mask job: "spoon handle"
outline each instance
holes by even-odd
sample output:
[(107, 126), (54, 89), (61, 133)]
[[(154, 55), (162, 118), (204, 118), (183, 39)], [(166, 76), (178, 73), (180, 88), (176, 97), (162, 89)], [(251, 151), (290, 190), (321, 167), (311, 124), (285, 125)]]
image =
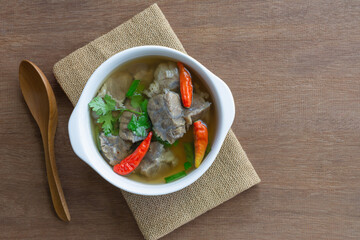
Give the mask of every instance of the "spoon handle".
[(68, 208), (64, 195), (59, 178), (55, 161), (54, 142), (49, 139), (51, 135), (43, 134), (43, 141), (45, 155), (46, 169), (49, 187), (52, 200), (55, 211), (60, 219), (67, 222), (71, 220), (70, 214)]

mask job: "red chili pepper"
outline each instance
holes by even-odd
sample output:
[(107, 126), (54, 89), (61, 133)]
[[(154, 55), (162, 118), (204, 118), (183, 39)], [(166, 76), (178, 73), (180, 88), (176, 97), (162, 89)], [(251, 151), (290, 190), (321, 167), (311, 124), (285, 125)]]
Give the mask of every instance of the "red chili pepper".
[(191, 107), (193, 91), (193, 88), (191, 76), (189, 72), (180, 61), (177, 64), (179, 69), (180, 81), (180, 89), (183, 106), (186, 108), (190, 108)]
[(118, 164), (113, 167), (113, 169), (117, 174), (122, 175), (126, 175), (130, 173), (136, 169), (136, 168), (140, 163), (143, 158), (147, 152), (149, 148), (151, 140), (153, 133), (149, 131), (149, 134), (137, 148), (134, 152), (125, 158)]
[(200, 120), (194, 122), (194, 134), (195, 142), (194, 140), (195, 154), (195, 166), (197, 169), (200, 165), (204, 157), (208, 143), (208, 130), (205, 124)]

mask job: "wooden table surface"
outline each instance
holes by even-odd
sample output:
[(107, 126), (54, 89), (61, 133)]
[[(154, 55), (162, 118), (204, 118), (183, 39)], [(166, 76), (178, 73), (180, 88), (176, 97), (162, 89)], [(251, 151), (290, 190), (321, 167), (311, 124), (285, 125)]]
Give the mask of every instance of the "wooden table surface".
[[(159, 1), (159, 5), (188, 52), (224, 80), (231, 87), (236, 103), (237, 113), (233, 129), (262, 180), (261, 184), (237, 196), (168, 235), (163, 239), (360, 239), (360, 3), (356, 1), (275, 1), (189, 1)], [(141, 233), (119, 190), (106, 182), (76, 156), (70, 146), (67, 130), (67, 123), (73, 107), (52, 75), (52, 66), (61, 58), (122, 23), (154, 2), (134, 1), (4, 1), (0, 1), (0, 120), (1, 124), (0, 205), (0, 239), (142, 239)], [(29, 112), (20, 92), (18, 78), (18, 64), (25, 57), (39, 65), (51, 82), (56, 95), (59, 109), (59, 124), (56, 139), (57, 164), (72, 218), (70, 223), (61, 222), (55, 215), (49, 196), (41, 138), (36, 124)]]

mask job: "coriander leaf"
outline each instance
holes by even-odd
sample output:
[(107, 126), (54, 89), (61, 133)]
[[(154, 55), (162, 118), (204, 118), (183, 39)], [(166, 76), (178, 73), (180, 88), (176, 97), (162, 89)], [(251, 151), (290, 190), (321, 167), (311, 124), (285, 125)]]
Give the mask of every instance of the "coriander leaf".
[(120, 108), (116, 108), (115, 111), (120, 111), (120, 115), (123, 113), (121, 112), (127, 111), (138, 115), (142, 115), (142, 113), (140, 112), (135, 111), (130, 109), (124, 108), (126, 107), (122, 107)]
[(143, 84), (139, 83), (135, 91), (130, 98), (131, 98), (131, 103), (132, 107), (136, 108), (140, 107), (141, 103), (144, 101), (144, 97), (143, 97), (142, 93), (145, 88), (145, 86)]
[(134, 115), (132, 115), (130, 122), (128, 124), (128, 129), (132, 131), (135, 131), (137, 126), (137, 117)]
[(192, 166), (193, 165), (189, 162), (185, 162), (184, 165), (184, 167), (185, 171), (191, 168)]
[(98, 116), (101, 116), (106, 114), (111, 111), (115, 110), (116, 101), (110, 96), (109, 95), (105, 95), (104, 99), (100, 97), (96, 97), (89, 103), (89, 107), (94, 111), (95, 111)]
[(140, 105), (140, 107), (142, 111), (142, 112), (147, 114), (147, 109), (148, 101), (146, 98)]
[(139, 127), (138, 126), (135, 132), (134, 131), (135, 135), (145, 137), (147, 134), (147, 128), (143, 126)]
[(159, 136), (154, 133), (154, 137), (156, 141), (162, 144), (166, 147), (176, 146), (177, 145), (179, 141), (177, 140), (172, 144), (171, 144), (167, 141), (166, 140), (162, 140)]
[(136, 90), (137, 93), (142, 93), (144, 91), (145, 87), (146, 86), (140, 83), (137, 87)]
[(142, 102), (143, 102), (144, 98), (141, 94), (134, 94), (131, 98), (131, 106), (135, 108), (136, 108), (140, 107)]
[(108, 112), (108, 113), (99, 117), (97, 121), (98, 123), (102, 123), (102, 128), (104, 132), (105, 135), (109, 135), (113, 130), (114, 128), (113, 124), (117, 121), (117, 118), (113, 117), (112, 113), (110, 112)]
[(143, 115), (136, 117), (137, 116), (133, 114), (131, 119), (129, 123), (128, 124), (128, 129), (132, 131), (135, 135), (145, 137), (147, 133), (146, 129), (150, 128), (151, 125), (147, 117), (148, 116)]
[(106, 103), (107, 109), (108, 111), (112, 111), (115, 110), (116, 103), (115, 99), (114, 99), (110, 96), (106, 94), (104, 98), (104, 99)]
[(187, 175), (185, 171), (181, 171), (181, 172), (174, 174), (170, 176), (164, 178), (166, 183), (169, 183), (179, 179), (186, 176)]
[(99, 97), (94, 97), (90, 103), (89, 102), (89, 107), (99, 116), (104, 115), (106, 112), (106, 105), (103, 99)]
[(143, 115), (141, 116), (139, 116), (138, 119), (138, 123), (141, 125), (147, 127), (145, 128), (150, 128), (150, 123), (147, 117), (148, 116)]
[(130, 97), (133, 96), (133, 95), (135, 92), (140, 82), (140, 80), (134, 80), (130, 86), (126, 94), (126, 97)]

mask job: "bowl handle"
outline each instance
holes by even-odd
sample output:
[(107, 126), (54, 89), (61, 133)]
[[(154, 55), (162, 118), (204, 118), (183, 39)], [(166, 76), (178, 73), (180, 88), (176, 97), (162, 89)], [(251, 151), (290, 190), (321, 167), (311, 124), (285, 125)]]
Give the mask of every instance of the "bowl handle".
[(89, 165), (91, 166), (91, 165), (87, 159), (83, 146), (80, 139), (81, 138), (80, 129), (81, 125), (80, 124), (80, 119), (78, 115), (78, 110), (75, 106), (75, 108), (73, 112), (70, 117), (68, 127), (69, 136), (71, 144), (72, 147), (76, 155)]
[(234, 99), (232, 93), (230, 89), (224, 81), (208, 70), (207, 71), (211, 78), (212, 78), (221, 97), (220, 99), (221, 105), (222, 106), (226, 106), (221, 109), (223, 115), (227, 117), (225, 118), (223, 123), (226, 128), (226, 132), (229, 130), (234, 120), (235, 116), (235, 106)]

